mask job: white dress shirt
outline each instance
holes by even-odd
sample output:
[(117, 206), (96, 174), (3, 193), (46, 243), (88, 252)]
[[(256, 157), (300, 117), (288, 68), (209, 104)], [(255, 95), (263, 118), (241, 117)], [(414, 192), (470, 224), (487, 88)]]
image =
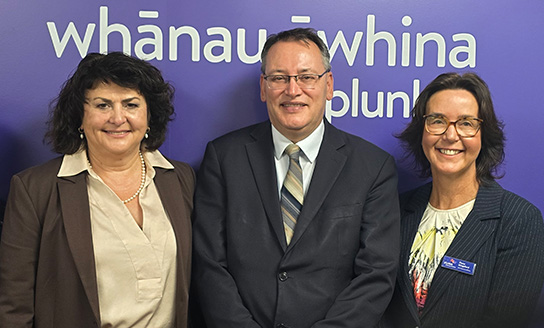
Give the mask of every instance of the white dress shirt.
[[(299, 161), (302, 169), (303, 179), (303, 187), (304, 195), (306, 195), (308, 188), (310, 184), (315, 166), (315, 162), (322, 143), (325, 129), (323, 121), (321, 121), (320, 125), (306, 138), (296, 143), (300, 147), (301, 151)], [(279, 199), (281, 199), (281, 191), (289, 166), (289, 157), (285, 152), (285, 148), (292, 143), (289, 139), (284, 136), (272, 125), (272, 137), (274, 145), (274, 152), (278, 191)]]

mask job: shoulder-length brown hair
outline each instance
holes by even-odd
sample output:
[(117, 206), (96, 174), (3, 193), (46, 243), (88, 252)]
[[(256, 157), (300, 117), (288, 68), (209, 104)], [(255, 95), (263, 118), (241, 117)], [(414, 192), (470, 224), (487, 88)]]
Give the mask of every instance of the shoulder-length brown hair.
[(486, 184), (502, 176), (497, 174), (497, 169), (504, 160), (504, 147), (505, 139), (503, 131), (503, 123), (497, 119), (494, 109), (489, 89), (486, 83), (475, 73), (466, 73), (461, 75), (456, 73), (446, 73), (438, 76), (421, 92), (412, 111), (412, 119), (404, 131), (397, 135), (407, 153), (406, 157), (412, 157), (416, 168), (420, 171), (422, 177), (431, 177), (430, 164), (424, 153), (421, 145), (424, 129), (424, 117), (429, 99), (436, 93), (443, 90), (456, 89), (466, 90), (474, 96), (478, 105), (478, 117), (483, 120), (481, 128), (481, 150), (476, 160), (476, 176), (479, 183)]

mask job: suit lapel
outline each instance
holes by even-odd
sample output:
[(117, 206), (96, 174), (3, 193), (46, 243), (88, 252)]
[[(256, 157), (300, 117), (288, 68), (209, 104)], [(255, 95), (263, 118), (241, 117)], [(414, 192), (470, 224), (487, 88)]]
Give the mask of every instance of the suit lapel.
[[(467, 217), (445, 255), (464, 260), (471, 261), (480, 248), (494, 232), (499, 221), (500, 215), (500, 204), (502, 196), (502, 188), (495, 182), (489, 187), (480, 187), (473, 209)], [(430, 287), (428, 297), (422, 315), (422, 319), (429, 310), (430, 311), (443, 295), (454, 278), (463, 273), (460, 273), (439, 267), (435, 273), (433, 280)]]
[(167, 170), (155, 167), (156, 174), (154, 178), (155, 185), (161, 198), (162, 205), (167, 213), (176, 236), (176, 241), (178, 249), (177, 256), (179, 262), (180, 259), (185, 260), (189, 258), (189, 254), (182, 254), (183, 251), (187, 251), (189, 247), (183, 247), (182, 243), (185, 242), (190, 246), (190, 241), (186, 240), (187, 236), (190, 236), (190, 226), (187, 226), (187, 221), (181, 218), (190, 218), (190, 213), (187, 213), (183, 205), (183, 199), (181, 199), (182, 191), (181, 183), (174, 171), (175, 170)]
[(311, 182), (304, 200), (304, 203), (295, 228), (294, 234), (289, 247), (294, 247), (316, 215), (343, 168), (347, 158), (344, 154), (338, 151), (341, 148), (346, 144), (340, 132), (325, 120), (325, 131), (322, 143), (316, 160), (315, 167), (312, 177)]
[(184, 224), (184, 220), (174, 219), (172, 218), (187, 218), (191, 215), (185, 211), (182, 200), (180, 197), (182, 188), (180, 185), (180, 181), (174, 171), (175, 170), (167, 170), (155, 167), (156, 174), (154, 180), (157, 189), (161, 198), (162, 204), (170, 219), (174, 231), (176, 232), (176, 236), (184, 236), (184, 232), (186, 233), (187, 228)]
[(258, 125), (250, 135), (256, 140), (245, 145), (254, 178), (268, 219), (284, 251), (287, 247), (283, 228), (282, 217), (278, 194), (277, 185), (276, 170), (274, 160), (274, 152), (270, 122), (266, 122)]
[(410, 250), (427, 204), (428, 202), (431, 190), (431, 184), (429, 183), (416, 191), (414, 195), (410, 198), (402, 217), (401, 244), (401, 249), (406, 251), (401, 251), (399, 272), (397, 280), (399, 284), (402, 295), (413, 318), (419, 323), (419, 317), (414, 295), (411, 278), (409, 275), (409, 264)]
[[(191, 233), (190, 217), (191, 213), (187, 213), (181, 196), (183, 196), (181, 182), (174, 170), (168, 170), (155, 167), (156, 173), (154, 179), (155, 185), (159, 194), (163, 206), (168, 216), (176, 237), (177, 255), (177, 277), (176, 290), (177, 294), (176, 299), (178, 303), (185, 299), (181, 296), (188, 293), (185, 282), (191, 279), (186, 275), (189, 270), (191, 256), (190, 252), (192, 242), (190, 237)], [(178, 306), (176, 317), (178, 321), (185, 317), (182, 310), (184, 306)]]
[(62, 216), (66, 232), (67, 240), (79, 275), (96, 320), (100, 322), (98, 297), (94, 255), (91, 231), (90, 212), (86, 180), (86, 173), (81, 173), (75, 176), (57, 179)]

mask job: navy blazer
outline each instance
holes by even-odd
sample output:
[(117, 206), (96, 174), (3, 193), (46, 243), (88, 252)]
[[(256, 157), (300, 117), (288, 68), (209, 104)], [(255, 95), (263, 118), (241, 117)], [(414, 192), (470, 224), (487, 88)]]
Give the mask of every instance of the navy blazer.
[[(0, 327), (73, 328), (101, 328), (99, 304), (91, 230), (90, 213), (86, 183), (87, 171), (71, 177), (56, 177), (63, 158), (59, 157), (39, 166), (28, 169), (14, 176), (11, 181), (2, 239), (0, 241)], [(187, 324), (191, 255), (191, 216), (194, 180), (194, 172), (188, 164), (170, 160), (176, 169), (172, 170), (157, 168), (154, 181), (163, 205), (170, 219), (176, 237), (177, 251), (176, 328), (186, 328)]]
[(278, 193), (270, 122), (264, 122), (229, 134), (209, 143), (198, 176), (195, 197), (194, 226), (194, 284), (208, 328), (251, 327), (287, 327), (296, 328), (319, 327), (356, 327), (377, 324), (392, 295), (397, 266), (399, 239), (399, 215), (396, 172), (393, 158), (384, 151), (364, 140), (341, 131), (326, 122), (323, 141), (317, 157), (312, 179), (290, 245), (286, 244)]
[(476, 264), (474, 275), (465, 274), (441, 267), (437, 269), (428, 292), (428, 296), (422, 314), (418, 316), (411, 280), (408, 274), (409, 253), (422, 216), (428, 203), (432, 187), (430, 183), (401, 196), (401, 249), (400, 264), (395, 291), (392, 301), (385, 314), (380, 326), (389, 328), (420, 327), (458, 328), (463, 327), (507, 328), (526, 327), (533, 312), (544, 281), (544, 224), (542, 215), (536, 207), (524, 199), (500, 187), (499, 183), (493, 182), (488, 186), (480, 186), (473, 208), (448, 249), (445, 255), (471, 262)]

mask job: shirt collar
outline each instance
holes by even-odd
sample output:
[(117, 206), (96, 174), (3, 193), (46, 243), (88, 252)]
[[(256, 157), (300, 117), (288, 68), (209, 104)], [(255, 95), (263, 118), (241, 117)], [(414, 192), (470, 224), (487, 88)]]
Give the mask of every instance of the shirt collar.
[[(301, 149), (304, 156), (308, 159), (310, 163), (314, 162), (319, 152), (320, 147), (323, 139), (324, 133), (324, 124), (322, 120), (316, 129), (308, 136), (304, 139), (296, 143)], [(274, 146), (274, 155), (276, 159), (280, 159), (283, 154), (285, 149), (288, 145), (292, 143), (289, 139), (284, 136), (272, 125), (272, 135)]]
[[(62, 177), (74, 176), (86, 170), (90, 171), (89, 163), (87, 157), (86, 151), (80, 148), (76, 153), (69, 155), (64, 155), (62, 163), (57, 176)], [(164, 168), (165, 169), (174, 169), (174, 166), (157, 150), (152, 151), (144, 151), (143, 154), (145, 161), (148, 166)]]

